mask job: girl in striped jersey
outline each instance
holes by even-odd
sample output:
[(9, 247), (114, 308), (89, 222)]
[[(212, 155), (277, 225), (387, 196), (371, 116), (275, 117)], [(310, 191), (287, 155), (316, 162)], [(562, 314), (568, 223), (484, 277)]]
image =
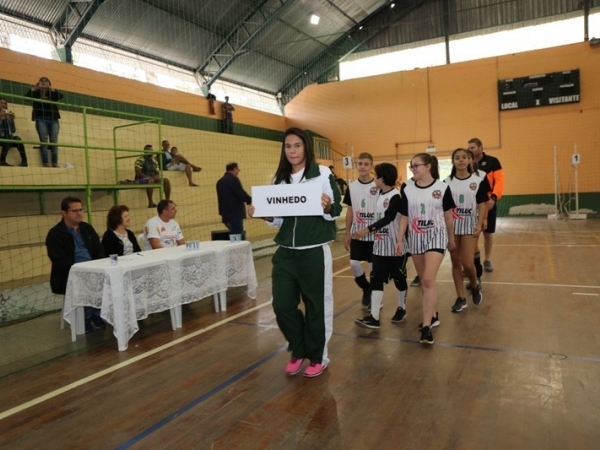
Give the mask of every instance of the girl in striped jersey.
[(469, 279), (472, 298), (475, 305), (479, 305), (482, 300), (482, 296), (473, 260), (478, 237), (483, 228), (483, 221), (486, 215), (486, 206), (489, 188), (486, 178), (480, 178), (474, 174), (469, 156), (465, 149), (459, 148), (452, 153), (452, 162), (453, 166), (450, 177), (443, 181), (450, 186), (456, 207), (453, 211), (454, 221), (454, 233), (456, 248), (451, 253), (453, 278), (458, 298), (450, 310), (454, 312), (460, 312), (468, 306), (464, 295), (463, 274), (463, 268)]
[(394, 324), (403, 321), (406, 315), (405, 301), (407, 288), (406, 275), (406, 262), (408, 255), (406, 250), (400, 258), (396, 253), (396, 244), (398, 240), (399, 212), (400, 197), (398, 191), (395, 187), (398, 174), (395, 166), (388, 163), (380, 163), (375, 168), (375, 184), (380, 191), (377, 200), (375, 210), (376, 222), (353, 233), (352, 238), (360, 239), (372, 232), (374, 233), (373, 258), (373, 268), (371, 274), (371, 315), (355, 320), (357, 325), (373, 329), (380, 329), (380, 310), (383, 298), (383, 287), (391, 278), (399, 292), (397, 311), (391, 320)]
[(414, 264), (421, 281), (423, 300), (423, 321), (421, 325), (421, 335), (420, 342), (426, 344), (434, 344), (431, 328), (440, 324), (436, 309), (437, 298), (436, 277), (447, 247), (451, 251), (455, 249), (452, 210), (455, 206), (449, 186), (439, 180), (439, 165), (436, 157), (426, 153), (419, 153), (412, 158), (409, 168), (413, 173), (414, 183), (406, 183), (402, 185), (400, 208), (401, 217), (398, 234), (398, 243), (395, 251), (400, 255), (405, 253), (401, 241), (405, 235), (410, 223), (410, 231), (409, 250), (413, 258)]

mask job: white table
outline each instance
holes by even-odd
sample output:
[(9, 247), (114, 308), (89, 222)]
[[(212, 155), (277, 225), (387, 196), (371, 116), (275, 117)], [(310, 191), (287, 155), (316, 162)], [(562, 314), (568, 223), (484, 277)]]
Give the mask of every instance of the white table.
[(257, 281), (250, 242), (209, 241), (200, 243), (200, 250), (188, 250), (183, 246), (141, 252), (119, 258), (117, 265), (112, 266), (108, 258), (75, 264), (71, 268), (68, 280), (63, 313), (65, 320), (71, 324), (73, 341), (81, 328), (77, 326), (78, 318), (77, 309), (86, 306), (100, 309), (102, 318), (113, 326), (119, 349), (126, 351), (129, 339), (139, 330), (137, 322), (156, 312), (170, 310), (173, 329), (182, 328), (181, 306), (214, 295), (216, 311), (226, 310), (226, 291), (228, 287), (248, 286), (248, 297), (256, 298)]

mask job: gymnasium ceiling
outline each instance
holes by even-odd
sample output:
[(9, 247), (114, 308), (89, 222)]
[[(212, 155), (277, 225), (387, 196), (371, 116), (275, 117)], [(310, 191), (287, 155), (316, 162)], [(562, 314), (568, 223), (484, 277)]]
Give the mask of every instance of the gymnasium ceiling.
[[(338, 80), (338, 63), (352, 53), (514, 24), (520, 22), (570, 14), (584, 15), (584, 11), (600, 6), (599, 0), (275, 0), (1, 0), (0, 12), (47, 28), (58, 47), (64, 47), (67, 61), (72, 46), (79, 37), (121, 49), (189, 71), (197, 75), (202, 83), (209, 86), (218, 79), (274, 95), (281, 93), (284, 104), (309, 84)], [(308, 21), (313, 13), (320, 17), (319, 25), (313, 25)]]

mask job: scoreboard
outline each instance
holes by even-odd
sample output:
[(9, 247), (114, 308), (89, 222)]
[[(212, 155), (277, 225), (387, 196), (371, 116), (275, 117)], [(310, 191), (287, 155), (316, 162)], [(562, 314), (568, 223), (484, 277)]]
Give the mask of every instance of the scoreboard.
[(578, 103), (580, 100), (580, 76), (579, 69), (529, 76), (500, 80), (498, 82), (498, 90), (499, 110), (501, 111), (570, 103)]

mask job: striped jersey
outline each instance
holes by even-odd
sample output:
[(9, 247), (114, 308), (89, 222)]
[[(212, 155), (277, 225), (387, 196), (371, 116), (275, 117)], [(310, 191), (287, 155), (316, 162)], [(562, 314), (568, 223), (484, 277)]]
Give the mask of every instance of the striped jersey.
[(448, 239), (447, 231), (443, 212), (453, 209), (455, 205), (450, 187), (446, 184), (438, 180), (434, 180), (429, 186), (421, 187), (414, 183), (403, 183), (401, 190), (401, 197), (400, 210), (401, 214), (408, 217), (408, 227), (410, 231), (409, 249), (411, 254), (422, 254), (429, 250), (436, 249), (446, 250)]
[(485, 177), (481, 178), (472, 173), (467, 178), (463, 179), (451, 176), (443, 181), (450, 186), (454, 202), (456, 206), (453, 211), (454, 225), (454, 235), (472, 235), (478, 220), (478, 204), (486, 202), (488, 199), (489, 186)]
[(370, 226), (370, 230), (374, 230), (374, 239), (373, 254), (380, 256), (398, 256), (396, 253), (396, 244), (398, 240), (398, 233), (400, 218), (400, 195), (397, 189), (393, 188), (384, 193), (380, 192), (377, 198), (376, 213), (376, 222)]
[[(352, 233), (369, 226), (375, 221), (375, 211), (378, 195), (378, 191), (374, 179), (367, 183), (364, 183), (357, 179), (351, 183), (346, 191), (343, 202), (345, 204), (352, 207), (353, 215), (353, 219), (351, 229)], [(361, 238), (362, 241), (374, 241), (373, 233), (368, 233), (365, 237)]]

